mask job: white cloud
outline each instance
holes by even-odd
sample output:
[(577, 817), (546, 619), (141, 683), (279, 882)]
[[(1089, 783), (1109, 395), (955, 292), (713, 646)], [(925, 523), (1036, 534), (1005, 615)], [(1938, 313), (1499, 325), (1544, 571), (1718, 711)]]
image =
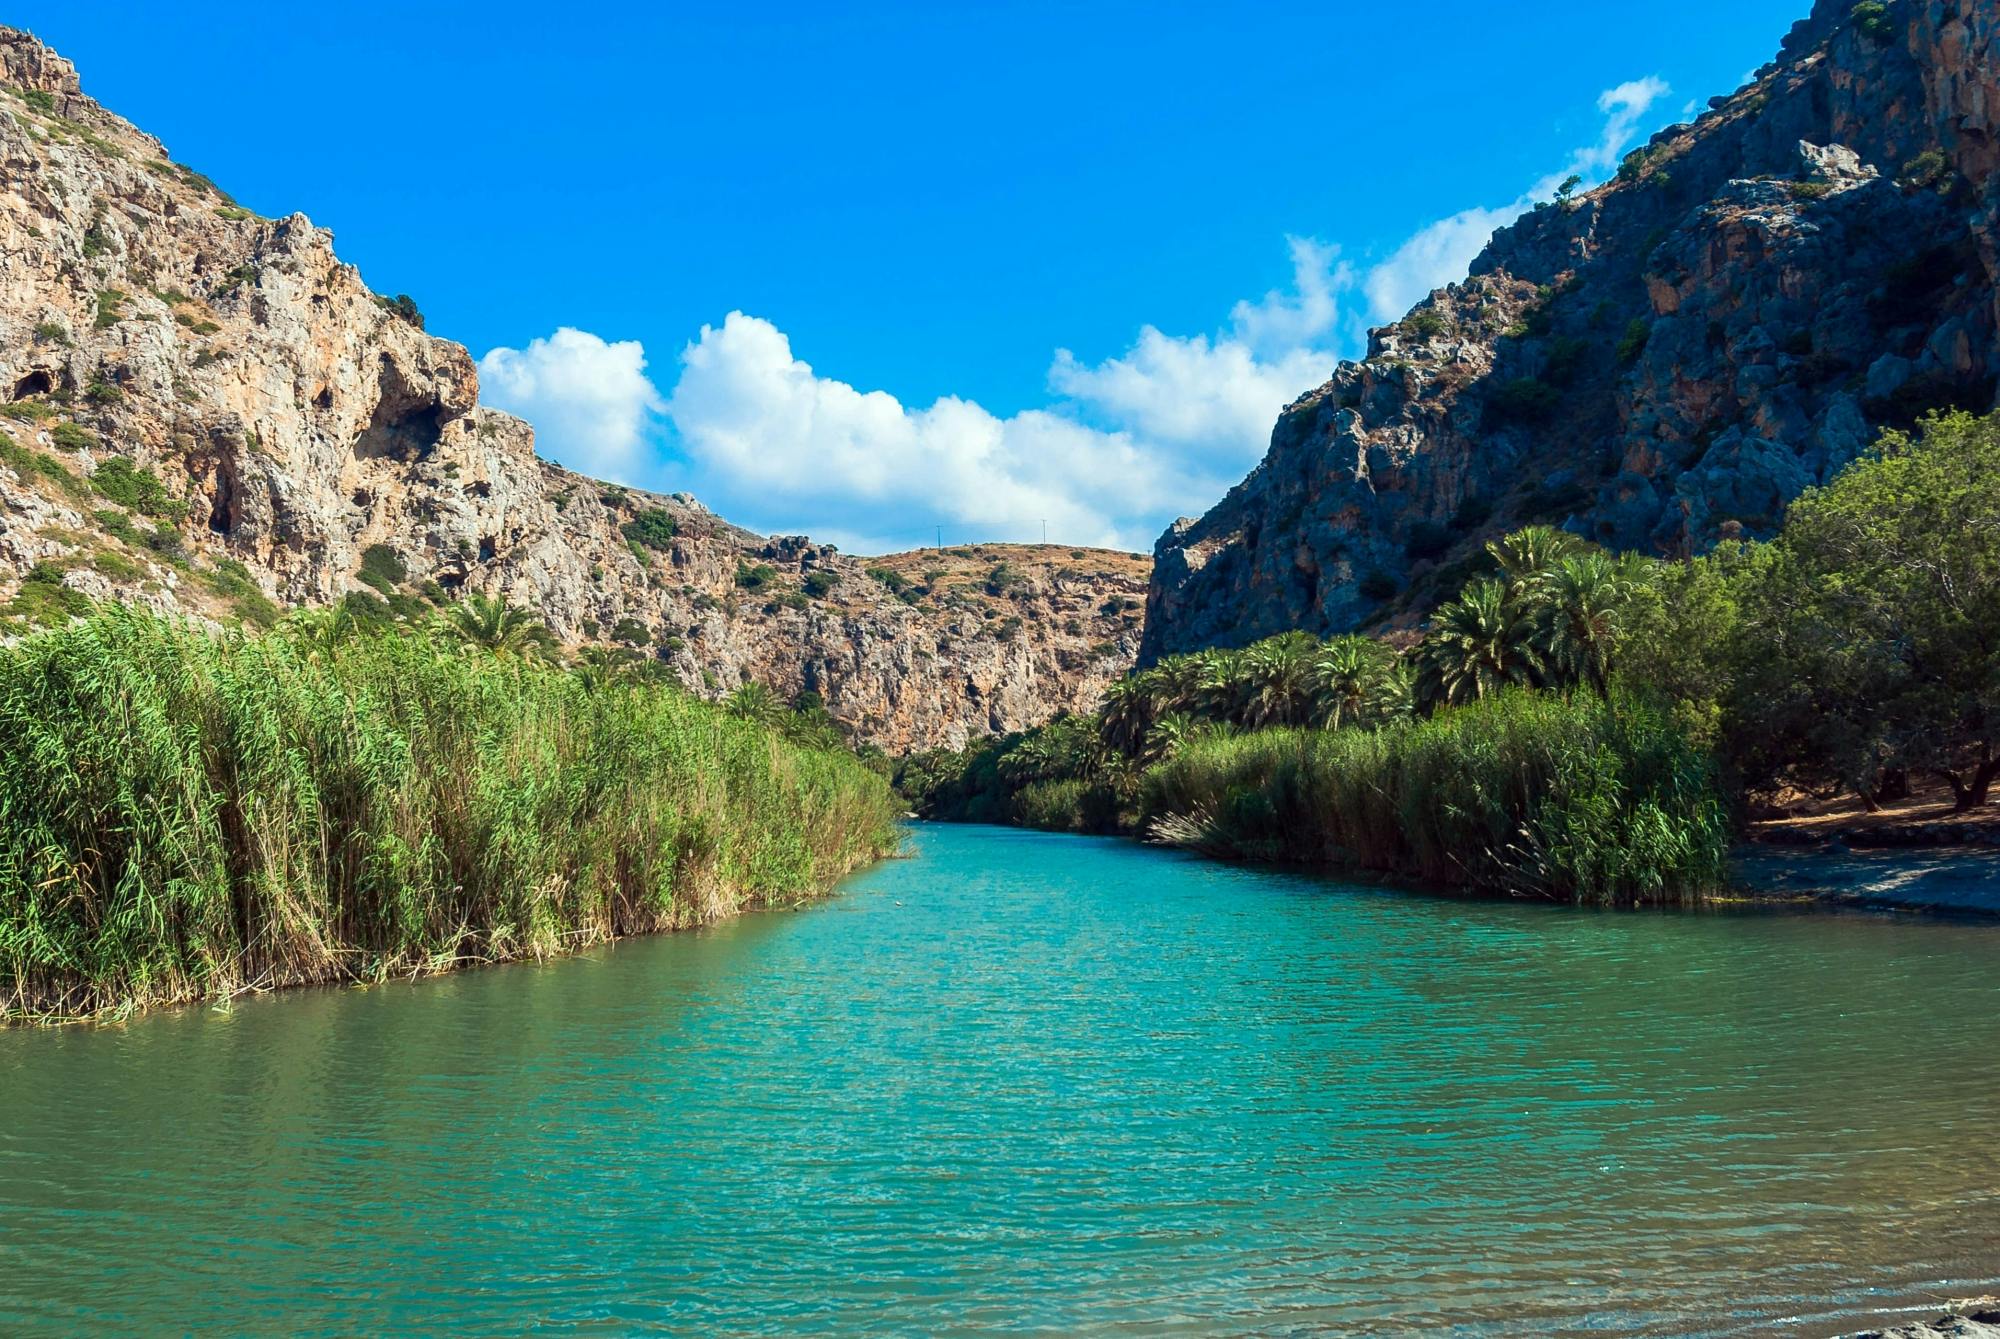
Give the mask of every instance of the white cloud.
[(495, 348), (478, 363), (483, 399), (536, 425), (538, 454), (589, 475), (617, 482), (638, 483), (655, 465), (648, 432), (664, 404), (647, 374), (643, 346), (637, 341), (608, 342), (596, 335), (565, 326), (549, 337), (534, 339), (525, 350)]
[(1601, 94), (1597, 106), (1607, 119), (1597, 140), (1576, 150), (1559, 170), (1541, 178), (1517, 199), (1503, 206), (1470, 208), (1424, 227), (1369, 272), (1363, 286), (1371, 319), (1380, 323), (1397, 319), (1434, 290), (1463, 278), (1494, 232), (1521, 217), (1539, 201), (1548, 199), (1571, 174), (1596, 183), (1609, 175), (1632, 140), (1643, 117), (1670, 89), (1663, 80), (1651, 76), (1617, 85)]
[(1086, 367), (1067, 349), (1058, 350), (1049, 374), (1050, 386), (1093, 420), (1123, 427), (1156, 444), (1181, 448), (1225, 470), (1246, 468), (1260, 453), (1278, 408), (1331, 375), (1337, 355), (1325, 345), (1339, 318), (1337, 295), (1354, 284), (1352, 268), (1338, 261), (1338, 250), (1309, 239), (1289, 238), (1295, 281), (1291, 293), (1273, 291), (1256, 303), (1236, 303), (1230, 331), (1214, 336), (1173, 337), (1148, 324), (1126, 354)]
[(1058, 412), (1036, 409), (1002, 419), (970, 401), (946, 396), (927, 408), (908, 407), (886, 392), (864, 392), (818, 374), (794, 356), (785, 334), (767, 321), (738, 312), (703, 330), (682, 354), (682, 373), (666, 408), (702, 489), (705, 480), (713, 501), (739, 497), (753, 510), (799, 517), (802, 528), (847, 536), (849, 544), (867, 549), (916, 547), (942, 521), (948, 539), (1038, 539), (1043, 519), (1057, 541), (1140, 548), (1150, 543), (1158, 513), (1195, 490), (1214, 491), (1217, 480), (1192, 476), (1181, 464), (1142, 445), (1127, 432), (1096, 429)]

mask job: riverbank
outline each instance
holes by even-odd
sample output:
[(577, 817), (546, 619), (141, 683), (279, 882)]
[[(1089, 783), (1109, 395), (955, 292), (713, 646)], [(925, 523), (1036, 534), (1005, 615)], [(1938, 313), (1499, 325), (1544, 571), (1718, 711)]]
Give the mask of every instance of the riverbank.
[(223, 637), (137, 611), (108, 606), (65, 628), (0, 649), (0, 1019), (57, 1022), (298, 985), (432, 974), (470, 965), (550, 957), (622, 937), (707, 925), (753, 906), (800, 903), (896, 847), (896, 803), (886, 783), (843, 749), (802, 746), (667, 685), (628, 675), (568, 671), (529, 654), (419, 633), (358, 630), (330, 614), (300, 615), (263, 638)]

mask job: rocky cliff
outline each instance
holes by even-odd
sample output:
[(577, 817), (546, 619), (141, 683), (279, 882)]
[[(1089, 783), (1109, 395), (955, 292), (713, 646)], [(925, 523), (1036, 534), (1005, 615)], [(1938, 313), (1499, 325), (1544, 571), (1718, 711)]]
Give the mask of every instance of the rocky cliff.
[(1135, 655), (1146, 564), (1132, 555), (1033, 549), (859, 560), (802, 539), (767, 539), (726, 524), (685, 495), (662, 496), (600, 484), (537, 458), (529, 425), (479, 405), (475, 368), (464, 347), (427, 335), (412, 304), (377, 297), (303, 214), (266, 220), (239, 206), (152, 139), (85, 96), (72, 65), (26, 34), (0, 28), (0, 539), (0, 633), (68, 616), (84, 596), (137, 601), (224, 621), (375, 591), (404, 608), (482, 591), (534, 608), (565, 643), (619, 642), (661, 657), (694, 689), (714, 696), (754, 679), (787, 696), (811, 689), (863, 738), (893, 750), (950, 744), (1090, 705)]
[(1263, 463), (1204, 518), (1179, 521), (1158, 543), (1142, 657), (1254, 639), (1296, 626), (1323, 633), (1408, 621), (1461, 584), (1486, 539), (1527, 522), (1557, 523), (1615, 548), (1684, 555), (1726, 536), (1769, 536), (1791, 498), (1850, 462), (1881, 426), (1906, 424), (1933, 407), (1991, 408), (1995, 398), (2000, 132), (2000, 0), (1822, 0), (1750, 84), (1639, 148), (1605, 187), (1537, 209), (1494, 237), (1465, 281), (1436, 292), (1396, 325), (1371, 332), (1367, 355), (1282, 411)]

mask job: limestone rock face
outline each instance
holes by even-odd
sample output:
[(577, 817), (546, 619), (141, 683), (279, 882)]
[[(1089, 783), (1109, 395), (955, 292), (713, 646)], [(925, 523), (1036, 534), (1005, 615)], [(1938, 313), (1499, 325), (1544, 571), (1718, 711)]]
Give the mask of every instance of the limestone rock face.
[(951, 744), (1089, 706), (1136, 655), (1146, 563), (1134, 555), (1060, 549), (962, 550), (863, 562), (801, 539), (770, 540), (725, 523), (686, 495), (662, 496), (600, 484), (537, 458), (529, 425), (481, 406), (473, 359), (373, 293), (304, 214), (268, 220), (241, 209), (157, 142), (86, 97), (71, 64), (26, 34), (0, 28), (0, 412), (11, 447), (0, 471), (0, 633), (19, 632), (49, 607), (27, 589), (59, 587), (228, 621), (264, 596), (291, 605), (325, 603), (373, 585), (406, 601), (478, 590), (536, 609), (565, 643), (620, 642), (664, 659), (692, 689), (715, 697), (755, 679), (787, 697), (810, 689), (863, 739), (893, 750)]
[(1692, 123), (1667, 129), (1629, 159), (1616, 180), (1565, 205), (1542, 207), (1496, 235), (1464, 281), (1434, 293), (1398, 325), (1372, 332), (1367, 355), (1282, 411), (1263, 463), (1204, 518), (1180, 521), (1158, 541), (1142, 659), (1300, 628), (1326, 633), (1405, 622), (1458, 589), (1485, 540), (1527, 522), (1556, 523), (1615, 548), (1684, 555), (1730, 536), (1768, 537), (1800, 490), (1826, 481), (1887, 426), (1906, 426), (1931, 407), (1992, 408), (2000, 362), (1995, 336), (1999, 296), (2000, 0), (1889, 0), (1885, 23), (1859, 19), (1850, 0), (1824, 0), (1786, 37), (1780, 58)]

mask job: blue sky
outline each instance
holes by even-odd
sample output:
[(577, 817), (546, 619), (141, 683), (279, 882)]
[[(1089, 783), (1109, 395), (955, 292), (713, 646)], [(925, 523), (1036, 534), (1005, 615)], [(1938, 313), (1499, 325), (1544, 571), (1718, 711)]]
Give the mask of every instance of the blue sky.
[(1259, 459), (1275, 411), (1359, 349), (1362, 331), (1458, 273), (1482, 236), (1571, 165), (1598, 177), (1624, 148), (1766, 61), (1807, 0), (1269, 5), (1073, 4), (807, 6), (279, 5), (210, 0), (198, 7), (28, 0), (9, 13), (78, 63), (88, 90), (263, 214), (308, 213), (379, 291), (412, 293), (438, 332), (482, 357), (486, 399), (535, 421), (546, 455), (632, 483), (688, 489), (730, 518), (766, 531), (808, 531), (863, 551), (916, 546), (942, 522), (950, 540), (1053, 538), (1145, 548), (1173, 515), (1200, 512)]

